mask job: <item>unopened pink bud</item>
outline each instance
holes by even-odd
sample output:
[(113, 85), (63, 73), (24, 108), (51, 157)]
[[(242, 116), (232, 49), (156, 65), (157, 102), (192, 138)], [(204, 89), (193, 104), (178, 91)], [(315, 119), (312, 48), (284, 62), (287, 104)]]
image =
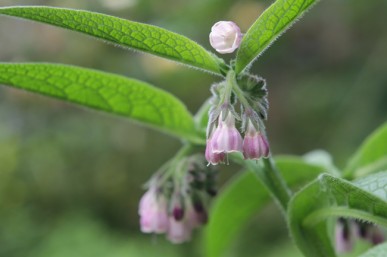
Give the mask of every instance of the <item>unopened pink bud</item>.
[(238, 152), (242, 152), (242, 138), (239, 132), (235, 126), (235, 120), (234, 116), (230, 113), (228, 113), (226, 119), (222, 122), (222, 114), (220, 114), (219, 119), (219, 124), (214, 133), (211, 139), (211, 145), (213, 153), (223, 153)]
[(230, 21), (220, 21), (215, 23), (211, 29), (211, 32), (209, 36), (211, 46), (218, 52), (222, 54), (234, 52), (239, 46), (243, 36), (239, 28), (234, 22)]

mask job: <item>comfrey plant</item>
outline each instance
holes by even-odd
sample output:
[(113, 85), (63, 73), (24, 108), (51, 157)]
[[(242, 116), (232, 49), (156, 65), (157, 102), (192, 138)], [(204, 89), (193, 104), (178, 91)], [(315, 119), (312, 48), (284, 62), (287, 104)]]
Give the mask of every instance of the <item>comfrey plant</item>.
[[(144, 82), (98, 71), (71, 66), (43, 63), (0, 63), (0, 83), (123, 116), (180, 138), (183, 145), (180, 151), (154, 174), (145, 186), (147, 190), (139, 204), (140, 227), (143, 233), (165, 234), (172, 243), (180, 243), (190, 240), (193, 230), (207, 223), (205, 238), (205, 255), (211, 257), (222, 256), (233, 238), (252, 216), (259, 212), (271, 196), (280, 208), (287, 223), (293, 241), (305, 256), (320, 257), (335, 256), (343, 252), (349, 252), (361, 238), (373, 245), (384, 241), (382, 226), (387, 225), (387, 143), (387, 125), (383, 126), (370, 136), (342, 170), (335, 168), (327, 152), (317, 151), (302, 157), (277, 157), (272, 155), (264, 123), (268, 116), (267, 86), (264, 79), (249, 72), (249, 68), (261, 53), (282, 33), (304, 14), (317, 1), (313, 0), (278, 0), (263, 12), (244, 35), (233, 21), (219, 21), (212, 27), (209, 37), (211, 45), (219, 54), (229, 54), (236, 51), (236, 57), (228, 63), (184, 36), (154, 26), (126, 20), (102, 14), (79, 10), (31, 6), (0, 8), (0, 15), (17, 17), (49, 24), (80, 32), (114, 44), (166, 58), (216, 75), (218, 79), (211, 87), (212, 96), (193, 117), (183, 103), (173, 96)], [(215, 180), (218, 168), (230, 162), (235, 162), (250, 172), (242, 172), (216, 199), (209, 214), (209, 202), (216, 194)], [(380, 245), (361, 256), (385, 256), (387, 245)]]

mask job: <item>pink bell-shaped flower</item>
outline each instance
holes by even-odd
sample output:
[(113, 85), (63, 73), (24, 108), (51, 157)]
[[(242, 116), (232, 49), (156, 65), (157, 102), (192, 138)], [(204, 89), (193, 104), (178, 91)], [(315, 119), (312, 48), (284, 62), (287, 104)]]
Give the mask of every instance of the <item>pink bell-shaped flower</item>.
[(207, 141), (205, 153), (205, 157), (208, 162), (213, 165), (216, 165), (220, 163), (224, 163), (225, 157), (225, 153), (216, 153), (213, 151), (212, 144), (212, 136), (210, 136), (210, 137)]
[(239, 47), (241, 40), (243, 36), (239, 28), (234, 22), (230, 21), (220, 21), (215, 23), (211, 29), (211, 32), (209, 36), (211, 46), (218, 52), (222, 54), (231, 53), (235, 51)]
[(269, 146), (268, 142), (266, 138), (261, 132), (256, 130), (254, 126), (250, 123), (252, 122), (250, 120), (248, 126), (243, 142), (243, 154), (245, 159), (253, 159), (257, 160), (261, 158), (262, 157), (267, 158), (269, 155)]
[(158, 194), (154, 188), (150, 188), (143, 196), (140, 201), (139, 206), (139, 210), (141, 231), (145, 233), (165, 233), (168, 229), (168, 219), (167, 206), (167, 202), (164, 196)]
[(239, 132), (235, 126), (235, 117), (228, 111), (225, 121), (222, 120), (222, 112), (219, 116), (218, 120), (219, 118), (218, 126), (215, 130), (210, 141), (212, 153), (218, 154), (221, 153), (242, 152), (242, 138)]
[(354, 240), (352, 230), (351, 222), (342, 218), (341, 218), (336, 222), (335, 233), (335, 244), (336, 252), (339, 253), (346, 253), (351, 252), (354, 246)]
[(182, 220), (178, 221), (173, 217), (171, 216), (169, 219), (169, 228), (167, 233), (167, 237), (170, 242), (177, 244), (182, 243), (190, 240), (191, 239), (192, 229), (186, 220)]

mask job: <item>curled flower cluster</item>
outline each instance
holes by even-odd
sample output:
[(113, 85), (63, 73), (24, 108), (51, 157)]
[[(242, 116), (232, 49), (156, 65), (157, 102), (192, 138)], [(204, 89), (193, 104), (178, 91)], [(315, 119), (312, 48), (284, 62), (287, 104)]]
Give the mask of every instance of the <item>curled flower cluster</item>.
[[(199, 165), (195, 162), (184, 158), (179, 164), (164, 171), (164, 174), (157, 174), (151, 179), (149, 188), (140, 201), (139, 206), (139, 210), (141, 231), (145, 233), (166, 234), (168, 240), (174, 243), (181, 243), (190, 240), (192, 232), (195, 229), (206, 223), (207, 219), (206, 201), (216, 193), (214, 188), (215, 184), (215, 173), (211, 170), (205, 169), (205, 165)], [(181, 170), (173, 170), (172, 174), (168, 174), (171, 169), (177, 167)]]
[[(242, 78), (238, 81), (242, 86), (238, 89), (243, 91), (243, 103), (246, 104), (241, 106), (242, 117), (241, 119), (234, 109), (236, 98), (234, 95), (227, 96), (227, 90), (228, 84), (225, 82), (214, 85), (212, 89), (213, 96), (212, 101), (212, 107), (209, 112), (210, 119), (208, 124), (205, 156), (209, 164), (215, 165), (226, 162), (227, 153), (238, 152), (243, 153), (244, 158), (256, 160), (269, 157), (270, 153), (268, 140), (265, 135), (263, 120), (266, 116), (268, 106), (267, 101), (267, 95), (264, 80), (257, 77), (250, 77), (246, 78)], [(242, 127), (240, 132), (236, 127), (236, 120), (241, 120)], [(245, 135), (242, 139), (241, 132)]]
[(383, 233), (380, 228), (374, 225), (366, 223), (362, 223), (357, 221), (349, 220), (343, 218), (339, 218), (336, 223), (335, 232), (335, 247), (337, 253), (347, 253), (352, 251), (354, 247), (356, 240), (359, 239), (365, 240), (369, 242), (373, 245), (379, 244), (385, 241), (385, 237)]

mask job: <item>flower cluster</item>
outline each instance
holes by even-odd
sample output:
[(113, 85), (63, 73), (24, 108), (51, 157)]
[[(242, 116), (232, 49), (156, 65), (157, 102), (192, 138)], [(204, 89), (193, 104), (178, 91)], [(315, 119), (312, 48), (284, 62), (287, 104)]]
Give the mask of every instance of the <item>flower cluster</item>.
[(206, 203), (210, 197), (216, 194), (214, 187), (215, 183), (215, 174), (213, 170), (207, 169), (202, 161), (197, 157), (190, 157), (179, 161), (176, 165), (172, 165), (158, 173), (150, 179), (149, 186), (147, 191), (140, 200), (139, 209), (141, 231), (147, 233), (166, 234), (168, 239), (174, 243), (181, 243), (190, 240), (193, 229), (197, 228), (206, 223), (208, 218), (207, 216)]
[[(226, 162), (227, 153), (238, 152), (243, 153), (244, 158), (257, 160), (262, 157), (267, 158), (270, 154), (268, 141), (265, 135), (264, 125), (262, 120), (266, 118), (268, 105), (267, 100), (267, 93), (264, 80), (255, 76), (246, 76), (239, 79), (237, 87), (243, 94), (238, 97), (243, 97), (243, 101), (239, 100), (245, 105), (241, 105), (240, 109), (242, 113), (241, 118), (237, 113), (234, 108), (237, 98), (232, 92), (227, 93), (228, 90), (232, 89), (227, 82), (218, 83), (212, 87), (213, 98), (211, 103), (212, 107), (209, 112), (209, 121), (207, 129), (207, 141), (205, 155), (208, 162), (213, 165)], [(242, 126), (240, 131), (236, 127), (236, 121), (241, 121)], [(245, 135), (242, 139), (241, 131)]]
[(373, 245), (376, 245), (384, 242), (385, 238), (384, 234), (377, 226), (370, 224), (351, 220), (347, 220), (343, 218), (339, 218), (336, 223), (335, 234), (335, 245), (337, 253), (345, 253), (350, 252), (353, 250), (356, 239), (362, 239), (367, 241)]

